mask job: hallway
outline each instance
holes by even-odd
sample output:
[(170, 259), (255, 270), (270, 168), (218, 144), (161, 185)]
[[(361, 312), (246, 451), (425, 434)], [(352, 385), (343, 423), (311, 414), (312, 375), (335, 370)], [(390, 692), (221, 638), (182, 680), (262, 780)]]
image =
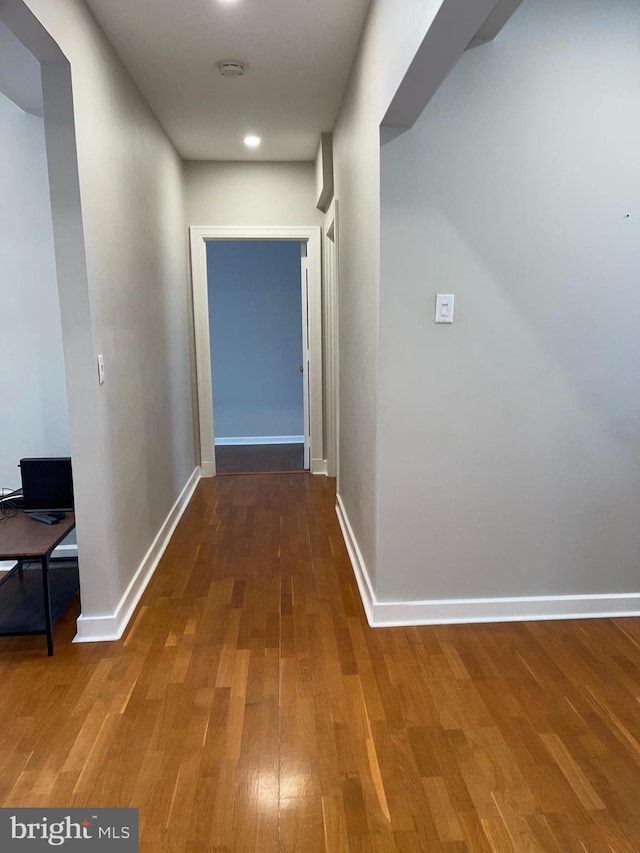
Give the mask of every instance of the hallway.
[(47, 660), (39, 637), (3, 640), (0, 650), (0, 804), (16, 806), (134, 806), (139, 808), (142, 852), (193, 853), (208, 851), (326, 851), (330, 853), (377, 851), (633, 851), (640, 841), (640, 722), (638, 712), (640, 619), (453, 626), (372, 630), (367, 626), (334, 511), (334, 480), (297, 474), (203, 479), (122, 642), (72, 646), (76, 612), (68, 613), (56, 629), (56, 656)]

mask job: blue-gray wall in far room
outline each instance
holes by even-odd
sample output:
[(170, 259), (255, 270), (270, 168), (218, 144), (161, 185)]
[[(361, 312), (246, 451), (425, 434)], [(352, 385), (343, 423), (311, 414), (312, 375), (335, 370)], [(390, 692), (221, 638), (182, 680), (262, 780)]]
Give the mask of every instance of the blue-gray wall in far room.
[(207, 245), (207, 264), (215, 439), (224, 438), (302, 436), (304, 430), (302, 366), (301, 279), (301, 243), (286, 241), (209, 241)]

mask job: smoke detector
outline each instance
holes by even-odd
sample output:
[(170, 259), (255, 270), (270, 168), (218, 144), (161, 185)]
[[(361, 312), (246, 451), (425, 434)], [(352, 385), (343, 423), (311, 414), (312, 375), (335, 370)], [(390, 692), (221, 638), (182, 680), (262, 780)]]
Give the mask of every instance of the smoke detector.
[(221, 75), (228, 78), (235, 78), (243, 76), (245, 72), (246, 64), (240, 61), (228, 59), (229, 60), (224, 60), (218, 63), (218, 68)]

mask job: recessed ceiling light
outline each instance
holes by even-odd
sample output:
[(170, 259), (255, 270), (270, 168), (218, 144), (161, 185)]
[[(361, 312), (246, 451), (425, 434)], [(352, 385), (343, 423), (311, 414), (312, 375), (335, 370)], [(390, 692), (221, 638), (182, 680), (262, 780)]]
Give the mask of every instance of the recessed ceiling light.
[(218, 0), (219, 5), (232, 5), (238, 2), (238, 0)]
[(244, 143), (247, 147), (252, 148), (258, 147), (261, 143), (261, 138), (255, 135), (247, 135), (244, 139)]

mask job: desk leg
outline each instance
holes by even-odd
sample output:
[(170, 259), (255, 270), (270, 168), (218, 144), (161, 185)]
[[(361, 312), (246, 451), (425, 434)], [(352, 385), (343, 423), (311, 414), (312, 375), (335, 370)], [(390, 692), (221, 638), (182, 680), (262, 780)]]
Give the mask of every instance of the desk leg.
[(18, 576), (21, 582), (24, 578), (23, 571), (23, 563), (22, 559), (18, 559), (17, 564), (18, 572)]
[(53, 651), (52, 623), (51, 616), (51, 608), (48, 571), (49, 571), (49, 556), (47, 555), (41, 559), (43, 588), (46, 631), (48, 656), (53, 656)]

